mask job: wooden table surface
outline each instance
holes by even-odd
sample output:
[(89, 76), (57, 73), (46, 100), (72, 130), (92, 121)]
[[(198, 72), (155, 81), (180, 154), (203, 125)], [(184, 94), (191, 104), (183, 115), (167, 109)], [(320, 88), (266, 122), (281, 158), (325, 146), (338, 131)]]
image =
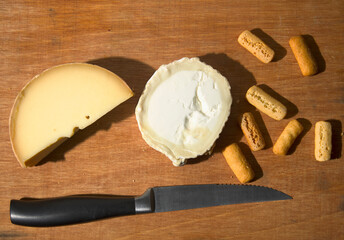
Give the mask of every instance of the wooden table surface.
[[(218, 1), (57, 1), (9, 1), (1, 0), (0, 5), (0, 148), (1, 152), (0, 171), (0, 239), (240, 239), (344, 239), (344, 162), (342, 149), (344, 112), (344, 16), (344, 5), (342, 0), (294, 1)], [(22, 169), (12, 153), (8, 131), (8, 119), (14, 99), (21, 89), (33, 76), (52, 66), (70, 62), (89, 62), (107, 68), (122, 77), (135, 92), (135, 96), (119, 106), (91, 126), (79, 132), (53, 152), (39, 166), (27, 169)], [(193, 159), (184, 167), (174, 167), (165, 156), (149, 147), (142, 138), (137, 126), (134, 110), (146, 82), (157, 68), (182, 57), (199, 57), (227, 77), (232, 88), (233, 99), (232, 112), (211, 156)], [(251, 184), (267, 186), (280, 190), (292, 196), (294, 200), (233, 205), (200, 209), (113, 218), (84, 224), (49, 228), (34, 228), (12, 225), (9, 216), (9, 200), (25, 197), (42, 198), (77, 194), (98, 194), (139, 195), (152, 186), (219, 183), (224, 184), (235, 184), (239, 183), (220, 152), (223, 147), (236, 141), (254, 167), (257, 177)], [(288, 106), (288, 114), (285, 120), (276, 121), (257, 111), (247, 103), (244, 97), (248, 87), (257, 84)], [(311, 77), (303, 77), (288, 44), (289, 37), (300, 34), (305, 35), (320, 66), (320, 73)], [(265, 150), (251, 153), (236, 122), (237, 115), (245, 111), (250, 111), (254, 113), (268, 143)], [(316, 162), (314, 156), (314, 124), (321, 120), (329, 120), (333, 127), (333, 160), (326, 162)], [(275, 60), (267, 65), (262, 63), (237, 43), (237, 36), (245, 29), (251, 30), (275, 50), (276, 54)], [(283, 157), (272, 154), (272, 146), (285, 126), (292, 119), (299, 119), (306, 130), (296, 142), (288, 156)]]

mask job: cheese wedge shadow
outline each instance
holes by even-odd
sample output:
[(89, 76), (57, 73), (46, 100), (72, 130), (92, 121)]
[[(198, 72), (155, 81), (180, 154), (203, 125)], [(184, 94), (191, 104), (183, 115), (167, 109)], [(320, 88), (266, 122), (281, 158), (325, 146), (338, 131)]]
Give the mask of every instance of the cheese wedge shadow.
[[(57, 140), (57, 141), (41, 151), (31, 158), (26, 161), (24, 167), (32, 167), (40, 164), (45, 161), (43, 159), (47, 156), (67, 140), (70, 138), (66, 137), (62, 137)], [(73, 135), (79, 130), (78, 126), (77, 128), (76, 126), (73, 131)]]
[(43, 72), (32, 79), (21, 91), (18, 95), (13, 106), (10, 117), (10, 137), (12, 148), (17, 159), (22, 167), (30, 167), (35, 165), (56, 148), (69, 138), (75, 134), (78, 129), (83, 129), (89, 126), (120, 104), (134, 95), (132, 91), (126, 83), (118, 76), (112, 72), (95, 65), (83, 63), (70, 63), (53, 67)]

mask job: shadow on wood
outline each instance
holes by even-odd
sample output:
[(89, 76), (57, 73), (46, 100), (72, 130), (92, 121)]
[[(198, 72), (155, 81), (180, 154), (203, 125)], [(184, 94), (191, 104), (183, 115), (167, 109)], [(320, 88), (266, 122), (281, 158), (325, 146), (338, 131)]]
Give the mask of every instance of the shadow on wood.
[(254, 173), (254, 178), (251, 182), (255, 181), (262, 177), (263, 177), (263, 171), (253, 154), (248, 145), (245, 144), (241, 142), (237, 144), (240, 148), (247, 161), (250, 165)]
[(297, 121), (303, 126), (303, 130), (299, 136), (297, 137), (295, 141), (290, 148), (287, 154), (288, 155), (289, 155), (293, 154), (296, 150), (297, 147), (301, 142), (303, 138), (311, 128), (312, 127), (312, 123), (308, 120), (304, 118), (298, 118)]
[(136, 60), (119, 57), (110, 57), (89, 61), (88, 63), (100, 66), (114, 73), (123, 79), (133, 91), (135, 95), (109, 112), (85, 129), (79, 131), (69, 139), (62, 144), (40, 162), (37, 166), (44, 164), (47, 162), (53, 162), (65, 160), (64, 155), (73, 148), (93, 135), (100, 130), (108, 130), (113, 123), (119, 122), (134, 114), (136, 105), (147, 81), (151, 77), (155, 70), (151, 67), (143, 63)]
[(343, 135), (342, 129), (342, 125), (341, 121), (333, 119), (329, 119), (331, 120), (326, 120), (331, 124), (332, 130), (332, 147), (331, 160), (336, 159), (340, 159), (342, 155), (341, 156), (342, 148), (342, 137), (343, 139), (342, 133)]
[[(230, 144), (234, 142), (239, 142), (242, 136), (241, 130), (237, 121), (238, 117), (245, 112), (252, 111), (254, 110), (253, 106), (252, 106), (246, 101), (245, 97), (246, 91), (253, 85), (257, 83), (252, 73), (247, 70), (241, 63), (230, 58), (224, 53), (219, 54), (209, 54), (199, 57), (201, 61), (211, 66), (222, 74), (223, 76), (227, 78), (231, 87), (231, 93), (233, 100), (231, 108), (231, 112), (228, 120), (225, 125), (223, 130), (219, 138), (216, 142), (216, 145), (213, 152), (221, 152), (223, 148)], [(203, 158), (208, 160), (208, 157)], [(189, 162), (193, 161), (191, 158)]]
[[(57, 161), (64, 160), (65, 153), (69, 151), (82, 142), (100, 130), (107, 130), (111, 127), (112, 123), (118, 122), (134, 114), (136, 105), (148, 79), (151, 77), (155, 70), (149, 66), (145, 64), (135, 60), (118, 57), (112, 57), (108, 58), (100, 59), (89, 61), (88, 63), (100, 66), (113, 72), (123, 79), (132, 89), (135, 94), (132, 98), (123, 103), (108, 113), (93, 124), (85, 129), (76, 133), (71, 139), (69, 139), (55, 150), (37, 165), (41, 165), (49, 161)], [(233, 99), (231, 110), (231, 114), (215, 146), (214, 151), (220, 151), (226, 146), (233, 142), (237, 142), (241, 139), (242, 135), (241, 131), (236, 120), (239, 115), (247, 111), (252, 111), (255, 109), (245, 100), (245, 94), (248, 88), (257, 83), (256, 82), (253, 75), (238, 62), (230, 58), (225, 54), (209, 54), (200, 57), (200, 60), (212, 66), (228, 79), (231, 86), (231, 92)], [(189, 159), (188, 164), (193, 164), (207, 160), (210, 156), (206, 155), (193, 159)]]
[(208, 154), (205, 154), (192, 159), (187, 159), (186, 165), (187, 164), (197, 164), (204, 161), (208, 160), (212, 155), (212, 153)]
[(321, 53), (319, 48), (314, 39), (311, 35), (302, 35), (302, 36), (304, 39), (312, 54), (313, 55), (318, 66), (318, 70), (317, 74), (318, 74), (325, 71), (326, 69), (326, 63), (324, 58)]
[(274, 98), (283, 104), (287, 109), (287, 113), (285, 117), (285, 120), (294, 116), (298, 113), (298, 109), (295, 104), (294, 104), (285, 98), (266, 85), (264, 84), (258, 86), (260, 87), (260, 88), (272, 97)]
[(256, 28), (256, 29), (251, 30), (251, 32), (263, 41), (268, 46), (275, 52), (274, 59), (273, 57), (272, 62), (276, 62), (282, 59), (286, 56), (287, 52), (287, 50), (282, 46), (278, 43), (271, 37), (262, 30), (260, 28)]

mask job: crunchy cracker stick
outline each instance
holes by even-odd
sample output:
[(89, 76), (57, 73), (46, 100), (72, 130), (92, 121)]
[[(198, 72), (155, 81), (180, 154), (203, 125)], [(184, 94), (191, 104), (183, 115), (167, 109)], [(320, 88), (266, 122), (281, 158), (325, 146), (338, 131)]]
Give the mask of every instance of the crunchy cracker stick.
[(303, 37), (301, 36), (295, 36), (291, 38), (290, 37), (289, 44), (300, 67), (303, 76), (308, 76), (316, 74), (318, 70), (318, 67), (314, 57), (313, 56)]
[(291, 147), (295, 140), (300, 134), (303, 130), (303, 126), (296, 120), (291, 120), (293, 121), (290, 121), (281, 134), (273, 147), (273, 152), (277, 155), (286, 155), (290, 147)]
[(222, 152), (228, 164), (238, 179), (241, 183), (245, 183), (251, 181), (254, 177), (254, 173), (250, 165), (247, 161), (241, 150), (237, 144), (233, 143), (225, 148)]
[(265, 146), (265, 141), (261, 132), (254, 118), (252, 113), (248, 112), (245, 112), (239, 119), (239, 123), (245, 137), (249, 146), (252, 151), (257, 151), (263, 149)]
[(273, 59), (274, 55), (274, 51), (269, 47), (260, 39), (248, 30), (246, 30), (240, 34), (238, 38), (238, 42), (251, 53), (264, 63), (268, 63)]
[(315, 124), (315, 159), (318, 161), (326, 161), (331, 159), (332, 145), (332, 128), (330, 122), (320, 121)]
[(280, 120), (284, 118), (286, 116), (287, 112), (287, 108), (281, 103), (269, 95), (260, 88), (259, 87), (255, 85), (248, 89), (248, 90), (246, 94), (246, 98), (250, 104), (254, 106), (259, 110), (276, 120)]

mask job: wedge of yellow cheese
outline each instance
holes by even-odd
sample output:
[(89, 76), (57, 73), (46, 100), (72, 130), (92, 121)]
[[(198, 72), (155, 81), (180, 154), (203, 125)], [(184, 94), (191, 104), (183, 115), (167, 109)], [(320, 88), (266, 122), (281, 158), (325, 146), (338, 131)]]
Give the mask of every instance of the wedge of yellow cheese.
[(64, 141), (69, 138), (79, 129), (83, 129), (90, 125), (121, 103), (133, 96), (133, 92), (123, 80), (112, 72), (98, 66), (82, 63), (71, 63), (57, 66), (49, 69), (33, 78), (21, 91), (17, 97), (11, 112), (10, 121), (10, 137), (13, 150), (18, 160), (22, 167), (34, 166)]

